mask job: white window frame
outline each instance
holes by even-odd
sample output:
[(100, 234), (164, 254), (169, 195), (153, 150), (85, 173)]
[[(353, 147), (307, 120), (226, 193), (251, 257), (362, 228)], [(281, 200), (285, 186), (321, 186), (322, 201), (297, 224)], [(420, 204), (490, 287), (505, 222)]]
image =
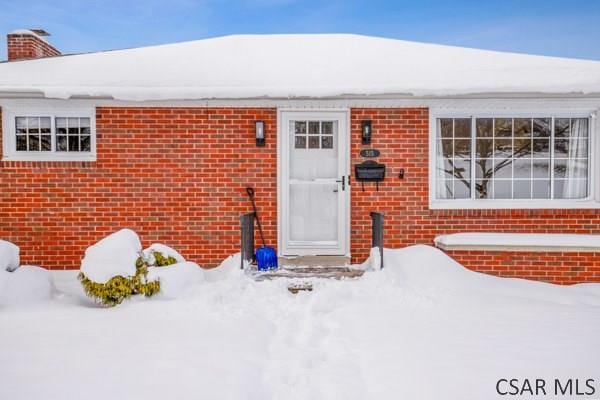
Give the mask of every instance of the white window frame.
[[(529, 111), (512, 111), (493, 112), (480, 110), (476, 111), (472, 110), (430, 110), (429, 123), (430, 127), (429, 148), (429, 209), (575, 209), (600, 208), (600, 186), (597, 181), (600, 177), (598, 171), (600, 156), (600, 141), (595, 132), (600, 132), (597, 110), (547, 110), (542, 109)], [(473, 127), (474, 120), (478, 118), (539, 118), (541, 117), (564, 118), (589, 118), (589, 153), (588, 176), (588, 197), (581, 199), (477, 199), (473, 197), (466, 199), (436, 199), (437, 176), (436, 172), (437, 164), (437, 120), (441, 118), (471, 118)], [(472, 128), (471, 140), (474, 140), (475, 133)]]
[[(3, 107), (2, 111), (3, 152), (2, 161), (96, 161), (96, 132), (95, 107), (78, 107), (69, 108), (9, 107)], [(16, 117), (51, 117), (51, 151), (16, 151)], [(90, 119), (90, 152), (60, 152), (56, 151), (56, 126), (55, 117), (77, 117)]]

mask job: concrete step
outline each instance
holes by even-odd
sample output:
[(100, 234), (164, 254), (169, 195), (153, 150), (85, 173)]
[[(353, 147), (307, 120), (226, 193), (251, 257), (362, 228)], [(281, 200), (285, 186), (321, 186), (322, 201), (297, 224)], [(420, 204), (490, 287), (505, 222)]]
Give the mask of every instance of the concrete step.
[(278, 260), (280, 266), (283, 267), (291, 266), (296, 267), (300, 266), (307, 267), (339, 267), (346, 266), (350, 265), (350, 261), (349, 257), (343, 256), (297, 256), (295, 257), (279, 257)]

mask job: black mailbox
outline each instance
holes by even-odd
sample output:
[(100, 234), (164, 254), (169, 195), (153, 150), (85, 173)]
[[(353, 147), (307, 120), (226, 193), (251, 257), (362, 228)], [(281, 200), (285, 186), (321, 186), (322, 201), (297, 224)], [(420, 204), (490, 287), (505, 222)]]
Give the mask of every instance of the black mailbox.
[(367, 160), (362, 163), (355, 165), (355, 176), (357, 181), (378, 182), (383, 181), (385, 177), (385, 164), (380, 164), (375, 161), (371, 160)]

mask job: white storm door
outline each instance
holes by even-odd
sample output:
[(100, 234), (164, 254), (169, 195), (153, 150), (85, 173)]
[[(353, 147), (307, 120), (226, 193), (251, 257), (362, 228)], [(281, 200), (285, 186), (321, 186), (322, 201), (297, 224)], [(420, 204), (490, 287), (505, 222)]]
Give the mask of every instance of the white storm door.
[(283, 111), (280, 117), (280, 195), (281, 205), (280, 246), (282, 255), (348, 255), (349, 223), (348, 142), (347, 112), (309, 112)]

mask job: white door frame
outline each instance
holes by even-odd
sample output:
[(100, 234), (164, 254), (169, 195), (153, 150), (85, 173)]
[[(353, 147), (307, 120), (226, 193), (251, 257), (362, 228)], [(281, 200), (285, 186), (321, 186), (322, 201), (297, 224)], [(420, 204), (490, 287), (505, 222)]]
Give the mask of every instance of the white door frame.
[[(308, 255), (339, 255), (350, 256), (350, 221), (351, 187), (348, 183), (348, 178), (350, 174), (350, 149), (351, 143), (350, 108), (329, 108), (315, 109), (293, 108), (278, 108), (277, 113), (277, 196), (278, 208), (277, 226), (278, 242), (278, 256)], [(344, 212), (340, 214), (343, 221), (339, 221), (340, 237), (340, 249), (335, 249), (287, 248), (289, 217), (286, 213), (289, 208), (288, 190), (289, 164), (289, 148), (290, 144), (287, 124), (284, 121), (290, 117), (295, 118), (306, 118), (331, 119), (338, 120), (338, 144), (341, 170), (339, 176), (346, 175), (346, 190), (342, 192), (340, 187), (339, 195), (343, 196)]]

